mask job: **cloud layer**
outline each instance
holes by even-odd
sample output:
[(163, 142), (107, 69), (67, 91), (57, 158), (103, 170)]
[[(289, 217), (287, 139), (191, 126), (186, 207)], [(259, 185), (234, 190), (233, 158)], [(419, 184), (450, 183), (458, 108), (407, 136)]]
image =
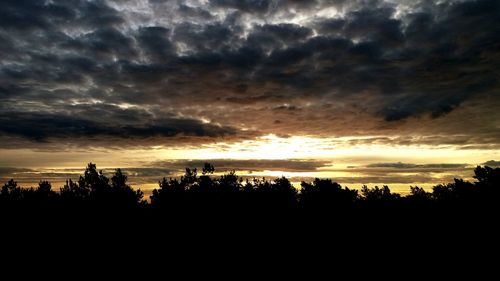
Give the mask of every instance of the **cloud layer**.
[(61, 0), (39, 1), (4, 0), (0, 5), (0, 144), (5, 147), (71, 143), (86, 146), (90, 141), (99, 146), (143, 146), (174, 145), (247, 139), (271, 133), (279, 135), (309, 135), (323, 137), (362, 136), (387, 136), (387, 140), (371, 139), (386, 144), (414, 143), (431, 144), (452, 144), (465, 148), (498, 148), (500, 136), (499, 90), (500, 56), (500, 3), (495, 0), (408, 1), (404, 0), (317, 0), (313, 1), (283, 0), (240, 0), (178, 1), (174, 0), (110, 1)]

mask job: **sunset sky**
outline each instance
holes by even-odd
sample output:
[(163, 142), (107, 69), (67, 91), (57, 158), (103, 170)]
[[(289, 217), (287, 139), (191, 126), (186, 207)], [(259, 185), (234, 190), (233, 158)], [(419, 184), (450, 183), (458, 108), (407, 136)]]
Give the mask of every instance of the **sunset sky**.
[(41, 179), (49, 179), (58, 188), (67, 177), (75, 179), (89, 161), (108, 172), (118, 166), (128, 172), (133, 186), (149, 190), (163, 177), (178, 176), (184, 167), (199, 167), (207, 160), (221, 173), (234, 169), (242, 176), (271, 178), (285, 175), (294, 182), (327, 176), (349, 187), (386, 184), (403, 193), (412, 185), (428, 187), (460, 177), (470, 178), (476, 164), (500, 165), (500, 124), (500, 0), (153, 0), (3, 0), (0, 4), (0, 180), (17, 179), (22, 186), (34, 185)]

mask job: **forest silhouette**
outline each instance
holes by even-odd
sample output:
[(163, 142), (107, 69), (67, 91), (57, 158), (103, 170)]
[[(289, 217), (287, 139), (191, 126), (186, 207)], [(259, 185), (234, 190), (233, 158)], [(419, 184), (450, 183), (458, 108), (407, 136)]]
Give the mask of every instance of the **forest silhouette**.
[(21, 188), (13, 178), (2, 186), (0, 194), (0, 209), (4, 212), (40, 214), (46, 212), (63, 213), (128, 214), (178, 216), (214, 216), (218, 217), (241, 216), (273, 216), (278, 215), (290, 218), (296, 215), (306, 215), (339, 217), (361, 212), (366, 214), (383, 212), (396, 214), (405, 213), (429, 213), (490, 211), (497, 208), (500, 188), (500, 169), (486, 166), (477, 166), (474, 171), (474, 183), (455, 178), (453, 183), (435, 185), (430, 193), (419, 186), (410, 187), (411, 191), (406, 197), (392, 192), (388, 186), (370, 188), (365, 185), (359, 190), (344, 187), (330, 179), (317, 178), (310, 182), (302, 182), (300, 189), (295, 188), (287, 178), (282, 177), (271, 180), (257, 178), (244, 180), (233, 171), (220, 176), (214, 176), (215, 167), (206, 162), (200, 174), (196, 168), (186, 168), (184, 175), (179, 178), (164, 178), (159, 181), (159, 187), (153, 190), (149, 203), (140, 189), (133, 189), (127, 182), (127, 176), (121, 169), (117, 169), (109, 179), (93, 163), (89, 163), (84, 172), (76, 182), (70, 179), (56, 192), (49, 181), (40, 181), (38, 187)]
[[(233, 171), (219, 176), (214, 175), (215, 167), (207, 162), (199, 173), (197, 169), (186, 168), (184, 175), (178, 178), (162, 178), (148, 201), (141, 190), (133, 189), (127, 182), (127, 174), (118, 168), (110, 178), (106, 176), (91, 162), (77, 181), (67, 180), (63, 187), (56, 191), (48, 181), (40, 181), (38, 187), (22, 188), (12, 178), (2, 186), (0, 194), (0, 223), (3, 246), (13, 249), (12, 253), (23, 253), (20, 248), (30, 252), (48, 253), (56, 249), (69, 257), (77, 257), (81, 251), (93, 256), (98, 252), (110, 252), (127, 257), (134, 253), (141, 256), (141, 249), (161, 253), (172, 253), (171, 258), (212, 262), (211, 253), (226, 253), (228, 258), (246, 256), (250, 253), (257, 255), (259, 261), (276, 262), (272, 256), (262, 256), (264, 252), (277, 253), (281, 256), (296, 255), (300, 252), (311, 253), (328, 249), (329, 254), (335, 253), (338, 257), (355, 259), (362, 255), (376, 260), (383, 254), (392, 253), (392, 257), (421, 255), (438, 260), (444, 257), (453, 257), (457, 251), (489, 249), (498, 242), (497, 222), (499, 213), (500, 168), (475, 167), (474, 183), (455, 178), (453, 183), (437, 185), (429, 192), (419, 187), (411, 187), (411, 193), (406, 196), (391, 192), (389, 186), (375, 187), (363, 186), (360, 190), (348, 189), (330, 179), (316, 179), (311, 182), (302, 182), (299, 190), (285, 177), (269, 180), (256, 178), (244, 180)], [(205, 253), (206, 260), (197, 259), (191, 253)]]

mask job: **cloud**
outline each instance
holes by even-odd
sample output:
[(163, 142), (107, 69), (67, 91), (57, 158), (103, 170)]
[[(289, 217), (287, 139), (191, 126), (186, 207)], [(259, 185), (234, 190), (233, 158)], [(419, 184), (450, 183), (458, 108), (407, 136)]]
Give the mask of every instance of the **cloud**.
[(209, 159), (207, 160), (170, 160), (155, 162), (150, 164), (151, 166), (160, 167), (165, 167), (179, 171), (183, 171), (185, 167), (192, 168), (196, 168), (201, 169), (205, 163), (211, 163), (215, 168), (217, 172), (224, 172), (233, 170), (240, 171), (249, 171), (253, 172), (260, 171), (272, 171), (295, 172), (312, 172), (324, 167), (331, 165), (330, 161), (292, 159), (280, 160), (255, 159), (249, 160), (225, 159)]
[(116, 106), (95, 104), (97, 105), (77, 105), (66, 108), (66, 111), (54, 112), (22, 112), (14, 111), (0, 113), (0, 133), (25, 138), (42, 143), (50, 141), (64, 142), (68, 140), (80, 139), (84, 142), (91, 140), (98, 141), (100, 137), (106, 141), (116, 141), (125, 140), (125, 146), (144, 141), (151, 145), (156, 137), (156, 142), (161, 143), (165, 138), (192, 137), (202, 138), (206, 137), (210, 138), (236, 135), (238, 130), (230, 127), (207, 123), (199, 120), (164, 113), (163, 117), (157, 118), (144, 110), (130, 109), (123, 109)]
[[(98, 138), (103, 146), (109, 138), (122, 139), (128, 146), (129, 140), (155, 137), (157, 146), (163, 137), (171, 144), (174, 136), (183, 135), (182, 143), (201, 136), (209, 143), (230, 135), (234, 141), (272, 133), (279, 135), (303, 135), (323, 137), (364, 136), (388, 136), (382, 142), (399, 145), (411, 141), (416, 144), (455, 143), (462, 148), (490, 148), (498, 145), (498, 95), (499, 47), (500, 3), (494, 0), (434, 1), (361, 1), (222, 0), (200, 1), (82, 1), (7, 1), (0, 3), (0, 117), (8, 123), (1, 125), (3, 147), (10, 138), (24, 138), (26, 147), (32, 141), (84, 143), (80, 139)], [(106, 122), (97, 122), (95, 108), (79, 104), (97, 104), (115, 108), (101, 114)], [(132, 121), (121, 117), (124, 112), (118, 108), (133, 108), (137, 111), (126, 113)], [(250, 134), (239, 128), (252, 129)], [(29, 133), (28, 125), (36, 127)]]
[(0, 13), (0, 25), (6, 29), (20, 30), (25, 31), (55, 29), (61, 25), (75, 25), (94, 28), (97, 27), (110, 26), (124, 23), (124, 19), (121, 17), (119, 12), (107, 5), (105, 1), (90, 1), (74, 0), (66, 1), (56, 0), (49, 3), (26, 1), (7, 0), (2, 2), (2, 10)]
[(5, 177), (8, 175), (19, 173), (34, 172), (34, 170), (25, 168), (7, 167), (0, 167), (0, 177)]
[(169, 39), (170, 30), (166, 28), (162, 27), (144, 27), (139, 30), (138, 31), (137, 39), (140, 43), (146, 55), (153, 61), (162, 61), (166, 60), (175, 55), (175, 47), (173, 43)]
[(267, 12), (271, 8), (273, 4), (273, 0), (209, 0), (210, 4), (214, 7), (225, 8), (231, 8), (240, 10), (245, 12), (256, 13), (260, 13)]
[(483, 165), (493, 167), (499, 167), (500, 165), (500, 161), (491, 160), (487, 161), (481, 164)]
[(443, 163), (441, 164), (416, 164), (408, 163), (397, 162), (393, 163), (375, 163), (367, 165), (366, 168), (384, 168), (407, 169), (413, 169), (417, 168), (430, 169), (462, 169), (468, 167), (468, 164)]

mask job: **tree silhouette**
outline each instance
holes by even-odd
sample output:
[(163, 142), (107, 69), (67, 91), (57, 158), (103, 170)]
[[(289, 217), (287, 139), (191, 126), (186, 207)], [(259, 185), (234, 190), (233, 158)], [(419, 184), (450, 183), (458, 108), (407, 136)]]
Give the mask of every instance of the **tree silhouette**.
[(102, 170), (98, 172), (95, 164), (89, 163), (86, 168), (83, 175), (79, 177), (77, 184), (69, 179), (60, 191), (61, 196), (65, 201), (80, 202), (85, 202), (99, 208), (106, 208), (110, 209), (115, 208), (134, 208), (144, 204), (143, 197), (143, 193), (140, 189), (136, 190), (132, 189), (127, 183), (127, 176), (123, 173), (121, 169), (117, 169), (111, 178), (111, 184), (109, 179), (103, 174)]
[(482, 199), (487, 200), (490, 204), (494, 204), (493, 200), (494, 201), (500, 199), (500, 168), (491, 168), (487, 166), (483, 167), (477, 166), (474, 171), (475, 174), (474, 177), (477, 181), (476, 185), (479, 190), (477, 195), (482, 197)]
[(159, 183), (159, 189), (154, 189), (150, 198), (152, 207), (163, 209), (169, 208), (172, 209), (177, 209), (185, 205), (186, 197), (186, 185), (185, 181), (180, 181), (171, 178), (167, 179), (164, 177)]
[(444, 185), (442, 184), (433, 187), (432, 195), (436, 200), (444, 202), (459, 201), (467, 200), (469, 196), (474, 196), (477, 190), (473, 184), (462, 179), (454, 179), (454, 183), (449, 183)]
[(250, 182), (246, 181), (245, 194), (250, 195), (246, 202), (255, 207), (258, 212), (278, 213), (277, 212), (285, 213), (296, 207), (297, 199), (297, 191), (286, 177), (280, 177), (282, 178), (277, 178), (272, 181), (269, 181), (264, 178), (260, 179), (253, 179), (253, 188), (249, 187)]
[(57, 203), (58, 195), (55, 191), (52, 190), (52, 186), (50, 182), (41, 180), (43, 181), (40, 181), (37, 188), (35, 189), (32, 188), (25, 190), (25, 194), (24, 196), (29, 198), (29, 200), (33, 201), (33, 204), (43, 205), (49, 207), (52, 205)]
[(66, 200), (71, 201), (78, 200), (82, 200), (88, 198), (90, 191), (86, 188), (81, 186), (77, 183), (70, 179), (68, 179), (65, 184), (60, 190), (60, 195)]
[(317, 178), (311, 183), (302, 182), (301, 185), (300, 201), (303, 207), (307, 209), (313, 209), (325, 211), (328, 209), (341, 208), (353, 205), (359, 197), (357, 190), (351, 190), (348, 188), (343, 189), (341, 185), (329, 179), (321, 179)]
[(40, 181), (39, 184), (37, 191), (38, 193), (45, 194), (53, 194), (52, 187), (51, 183), (47, 181)]
[(410, 197), (423, 199), (424, 200), (430, 199), (432, 196), (430, 193), (426, 192), (423, 188), (416, 186), (410, 186)]
[(8, 182), (3, 185), (1, 190), (0, 195), (3, 200), (10, 200), (10, 201), (14, 200), (18, 200), (22, 199), (23, 195), (22, 190), (17, 184), (17, 182), (12, 179), (11, 178)]
[(390, 202), (396, 200), (400, 198), (400, 195), (396, 193), (392, 193), (390, 189), (387, 185), (385, 185), (381, 188), (380, 189), (377, 185), (373, 188), (368, 188), (365, 184), (361, 189), (361, 195), (363, 199), (364, 200), (370, 202)]
[(127, 176), (122, 173), (121, 169), (116, 169), (114, 174), (111, 179), (111, 186), (110, 191), (111, 189), (110, 196), (112, 201), (113, 199), (114, 204), (120, 204), (127, 207), (133, 207), (144, 203), (143, 199), (144, 193), (139, 189), (134, 191), (127, 183)]
[(474, 176), (475, 180), (476, 178), (480, 184), (482, 184), (494, 186), (500, 184), (500, 168), (493, 168), (486, 166), (485, 167), (477, 166), (474, 171), (475, 175)]
[(241, 187), (242, 179), (237, 176), (235, 172), (236, 171), (230, 171), (230, 172), (221, 176), (220, 177), (216, 182), (217, 186), (217, 189), (224, 193), (237, 192), (239, 191)]
[(202, 169), (202, 174), (205, 175), (210, 175), (214, 173), (215, 172), (215, 168), (212, 164), (208, 163), (204, 163), (204, 165)]

